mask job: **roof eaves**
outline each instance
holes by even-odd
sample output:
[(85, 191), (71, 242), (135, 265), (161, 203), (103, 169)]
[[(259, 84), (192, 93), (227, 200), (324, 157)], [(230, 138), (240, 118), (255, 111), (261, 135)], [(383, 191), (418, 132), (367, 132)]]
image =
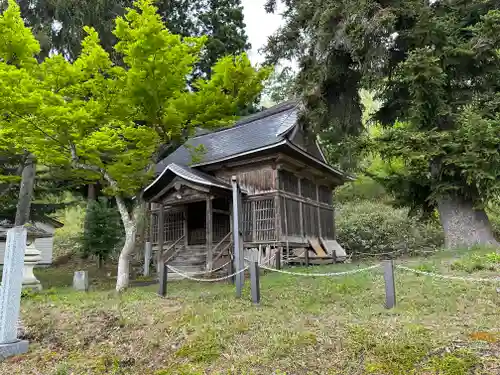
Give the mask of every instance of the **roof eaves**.
[(210, 186), (216, 187), (228, 190), (231, 190), (231, 187), (228, 185), (224, 185), (221, 181), (220, 185), (219, 183), (215, 183), (206, 179), (201, 176), (197, 178), (199, 179), (193, 178), (188, 174), (184, 173), (186, 170), (182, 167), (175, 164), (171, 164), (166, 168), (168, 168), (173, 165), (173, 168), (175, 168), (175, 170), (171, 169), (173, 173), (174, 173), (178, 176), (186, 180), (199, 184), (201, 183), (205, 185)]
[[(208, 186), (212, 186), (228, 190), (232, 189), (227, 185), (222, 184), (224, 183), (215, 183), (206, 179), (203, 179), (203, 177), (199, 177), (198, 179), (192, 177), (188, 174), (182, 172), (185, 172), (185, 168), (174, 163), (172, 163), (167, 166), (157, 178), (144, 189), (144, 193), (145, 192), (152, 187), (169, 171), (182, 178), (191, 182), (199, 184), (201, 183)], [(202, 180), (204, 181), (199, 181)]]
[(291, 142), (290, 141), (286, 141), (286, 143), (289, 147), (298, 152), (302, 154), (312, 160), (313, 160), (324, 167), (328, 169), (332, 172), (342, 177), (347, 180), (352, 181), (356, 180), (352, 177), (347, 175), (343, 172), (342, 171), (332, 167), (313, 156), (299, 148), (299, 147), (295, 145)]

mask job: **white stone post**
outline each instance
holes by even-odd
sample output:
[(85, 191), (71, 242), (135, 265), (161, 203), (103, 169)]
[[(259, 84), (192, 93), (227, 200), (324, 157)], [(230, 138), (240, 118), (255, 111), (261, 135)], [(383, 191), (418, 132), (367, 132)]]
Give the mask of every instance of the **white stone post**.
[(33, 270), (36, 265), (42, 259), (40, 251), (36, 249), (35, 244), (35, 240), (33, 237), (30, 242), (26, 248), (24, 259), (24, 263), (23, 276), (22, 284), (23, 288), (26, 288), (38, 290), (42, 290), (42, 286), (40, 282), (34, 274)]
[(152, 254), (152, 243), (148, 241), (148, 242), (145, 243), (144, 260), (144, 265), (143, 276), (149, 276), (150, 274), (150, 265)]
[(17, 335), (17, 323), (19, 318), (24, 258), (27, 234), (26, 228), (22, 227), (17, 227), (7, 231), (7, 237), (4, 261), (2, 284), (0, 291), (0, 361), (8, 357), (24, 353), (28, 350), (28, 342), (18, 340)]

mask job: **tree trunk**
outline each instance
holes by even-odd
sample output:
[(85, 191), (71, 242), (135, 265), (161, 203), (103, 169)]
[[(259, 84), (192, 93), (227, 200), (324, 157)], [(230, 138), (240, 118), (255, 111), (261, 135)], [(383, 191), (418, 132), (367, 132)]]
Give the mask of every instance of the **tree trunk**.
[(102, 255), (98, 255), (97, 262), (97, 267), (100, 271), (103, 267), (104, 263), (104, 259)]
[(494, 237), (490, 223), (486, 213), (483, 209), (476, 209), (471, 201), (467, 201), (461, 198), (452, 196), (438, 199), (438, 208), (440, 219), (445, 235), (445, 244), (446, 248), (470, 247), (476, 245), (499, 245)]
[(29, 154), (25, 160), (24, 165), (19, 193), (15, 219), (15, 226), (22, 226), (28, 222), (30, 217), (31, 204), (33, 196), (35, 180), (35, 160), (33, 155)]
[(135, 249), (135, 244), (137, 229), (137, 222), (135, 215), (130, 215), (122, 198), (117, 196), (116, 199), (117, 205), (121, 216), (125, 231), (125, 242), (119, 256), (117, 276), (116, 291), (121, 292), (125, 290), (129, 286), (130, 266), (130, 258)]
[[(28, 154), (24, 162), (24, 166), (22, 170), (22, 174), (17, 207), (16, 206), (15, 226), (23, 226), (28, 222), (30, 218), (31, 204), (34, 192), (34, 187), (36, 175), (35, 159), (33, 155)], [(20, 316), (17, 323), (17, 334), (18, 338), (23, 338), (26, 330)]]

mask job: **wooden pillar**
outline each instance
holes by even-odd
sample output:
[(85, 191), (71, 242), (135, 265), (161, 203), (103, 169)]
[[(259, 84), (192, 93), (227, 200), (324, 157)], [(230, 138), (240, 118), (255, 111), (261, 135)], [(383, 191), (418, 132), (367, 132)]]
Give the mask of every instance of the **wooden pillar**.
[(275, 174), (274, 187), (276, 191), (275, 202), (275, 237), (277, 241), (282, 241), (283, 233), (282, 227), (281, 208), (282, 201), (279, 193), (280, 189), (279, 168), (278, 166), (273, 166), (274, 172)]
[(212, 252), (213, 236), (213, 226), (212, 197), (207, 195), (206, 202), (206, 241), (207, 255), (206, 268), (209, 272), (213, 267), (213, 256)]
[[(299, 203), (299, 211), (300, 229), (300, 233), (301, 237), (304, 237), (305, 236), (304, 229), (303, 210), (303, 203), (301, 200)], [(301, 185), (302, 179), (299, 178), (298, 181), (298, 194), (301, 198), (302, 196), (302, 190)]]
[(279, 193), (276, 193), (274, 204), (275, 206), (275, 240), (277, 241), (281, 241), (282, 237), (281, 220), (281, 208), (280, 203), (281, 205)]
[(252, 242), (257, 242), (257, 216), (256, 211), (257, 205), (256, 201), (252, 201), (248, 202), (250, 207), (252, 220)]
[(154, 223), (153, 216), (154, 218), (153, 207), (155, 206), (151, 206), (154, 204), (150, 204), (149, 221), (149, 241), (154, 244), (155, 243), (154, 238)]
[(164, 211), (165, 209), (163, 203), (161, 203), (159, 208), (158, 217), (158, 244), (157, 265), (157, 269), (158, 275), (162, 272), (162, 268), (161, 268), (163, 265), (161, 261), (163, 252), (164, 236)]
[[(231, 180), (233, 193), (233, 227), (234, 249), (234, 254), (235, 272), (242, 270), (244, 266), (241, 226), (241, 191), (238, 185), (236, 176), (233, 176)], [(244, 283), (244, 276), (242, 272), (235, 276), (236, 291), (236, 295), (239, 299), (242, 294), (242, 290)]]
[(319, 188), (318, 184), (315, 184), (316, 188), (316, 201), (318, 204), (317, 208), (318, 226), (318, 237), (322, 237), (321, 220), (321, 208), (319, 204), (320, 199), (319, 194)]
[(188, 217), (188, 207), (186, 204), (184, 207), (184, 242), (185, 248), (187, 248), (189, 244), (189, 236)]

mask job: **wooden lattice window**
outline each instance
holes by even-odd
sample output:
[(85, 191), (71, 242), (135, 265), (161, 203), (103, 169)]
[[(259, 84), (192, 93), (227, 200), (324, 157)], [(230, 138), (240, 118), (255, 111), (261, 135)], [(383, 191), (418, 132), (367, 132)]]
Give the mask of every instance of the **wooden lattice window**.
[(317, 207), (307, 204), (303, 204), (303, 221), (304, 231), (307, 236), (313, 236), (315, 237), (319, 235), (319, 231), (318, 214)]
[(334, 220), (334, 211), (330, 209), (322, 208), (320, 209), (321, 229), (321, 233), (323, 238), (330, 239), (334, 239), (335, 237)]
[(269, 199), (265, 199), (259, 200), (253, 202), (253, 206), (255, 211), (255, 219), (256, 241), (260, 242), (265, 241), (275, 240), (275, 202), (273, 197)]
[(307, 179), (302, 179), (301, 182), (301, 194), (303, 197), (315, 200), (317, 199), (316, 192), (316, 185), (311, 181)]
[(159, 216), (158, 212), (154, 212), (151, 216), (151, 232), (152, 242), (156, 244), (158, 243), (158, 234)]
[(297, 176), (292, 173), (285, 170), (280, 170), (279, 173), (279, 179), (280, 189), (284, 191), (289, 193), (298, 194), (299, 192), (299, 180)]
[(166, 211), (164, 214), (164, 242), (172, 242), (177, 240), (184, 235), (184, 223), (185, 217), (183, 209), (178, 211)]
[(333, 194), (330, 188), (326, 186), (321, 185), (318, 190), (319, 196), (319, 201), (327, 204), (332, 205), (332, 200)]
[(242, 204), (243, 208), (242, 217), (243, 217), (242, 224), (243, 240), (246, 242), (250, 242), (252, 241), (253, 233), (253, 221), (252, 202), (250, 201), (246, 201)]
[(217, 243), (221, 241), (230, 231), (230, 219), (229, 215), (214, 213), (213, 216), (213, 239), (214, 243)]
[(299, 210), (300, 210), (300, 202), (289, 198), (281, 197), (281, 227), (282, 233), (289, 236), (302, 236), (301, 230)]

